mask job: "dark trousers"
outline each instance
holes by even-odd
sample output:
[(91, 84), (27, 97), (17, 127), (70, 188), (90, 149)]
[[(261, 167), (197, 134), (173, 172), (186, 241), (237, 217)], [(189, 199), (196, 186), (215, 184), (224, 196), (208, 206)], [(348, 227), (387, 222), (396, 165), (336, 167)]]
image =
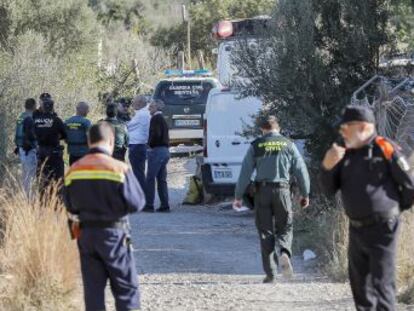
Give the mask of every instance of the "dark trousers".
[(154, 147), (156, 148), (149, 149), (147, 154), (148, 156), (148, 165), (146, 183), (146, 206), (150, 208), (154, 208), (155, 188), (155, 181), (157, 181), (157, 189), (161, 204), (161, 208), (169, 208), (169, 202), (167, 180), (167, 165), (169, 161), (170, 157), (169, 151), (168, 147)]
[(119, 148), (121, 149), (115, 148), (113, 154), (113, 158), (117, 159), (117, 160), (125, 162), (125, 157), (127, 149), (125, 148)]
[[(277, 261), (277, 257), (282, 251), (291, 256), (291, 250), (293, 234), (293, 219), (291, 198), (289, 188), (277, 188), (271, 185), (257, 187), (255, 197), (256, 225), (260, 239), (262, 261), (264, 272), (269, 276), (274, 276), (276, 272)], [(279, 252), (275, 249), (279, 247)]]
[(128, 241), (129, 237), (127, 233), (121, 229), (97, 229), (87, 228), (82, 230), (78, 244), (80, 255), (81, 267), (84, 289), (85, 311), (98, 311), (105, 310), (105, 298), (104, 294), (106, 285), (109, 278), (112, 293), (115, 299), (116, 310), (119, 311), (135, 310), (140, 308), (140, 297), (139, 293), (138, 280), (133, 253)]
[(348, 260), (349, 258), (349, 276), (356, 309), (359, 311), (390, 311), (395, 310), (396, 302), (395, 294), (396, 290), (395, 279), (396, 251), (399, 222), (397, 217), (388, 221), (373, 226), (358, 228), (350, 226)]
[(64, 165), (63, 156), (60, 154), (42, 154), (40, 153), (38, 158), (37, 171), (37, 175), (39, 179), (39, 184), (41, 192), (42, 192), (50, 185), (54, 182), (59, 182), (63, 180), (64, 174)]
[(69, 164), (71, 165), (83, 157), (84, 156), (81, 156), (69, 155)]
[(131, 164), (133, 172), (140, 184), (142, 189), (143, 189), (144, 193), (146, 192), (146, 188), (145, 165), (147, 157), (147, 146), (144, 144), (132, 144), (134, 145), (129, 145), (129, 160)]

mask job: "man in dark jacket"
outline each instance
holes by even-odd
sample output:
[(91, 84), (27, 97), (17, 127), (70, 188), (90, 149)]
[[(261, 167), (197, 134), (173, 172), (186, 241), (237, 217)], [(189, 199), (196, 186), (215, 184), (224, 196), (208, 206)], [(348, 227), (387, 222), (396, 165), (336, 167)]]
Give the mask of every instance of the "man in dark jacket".
[(31, 185), (36, 175), (37, 159), (37, 154), (36, 150), (37, 144), (34, 132), (33, 112), (36, 110), (36, 102), (34, 98), (30, 98), (25, 101), (25, 111), (19, 117), (16, 122), (16, 128), (15, 139), (16, 149), (15, 153), (19, 156), (22, 166), (22, 181), (23, 189), (29, 199), (31, 195)]
[(40, 109), (33, 113), (34, 130), (38, 146), (38, 175), (41, 179), (40, 185), (40, 189), (45, 189), (52, 181), (58, 181), (64, 177), (63, 147), (60, 143), (60, 140), (66, 139), (66, 134), (63, 121), (60, 119), (54, 111), (54, 102), (50, 99), (46, 99), (41, 102)]
[(132, 171), (126, 164), (111, 157), (114, 146), (114, 131), (111, 125), (105, 122), (100, 122), (90, 128), (88, 137), (90, 150), (88, 154), (73, 164), (65, 176), (64, 201), (70, 216), (73, 236), (77, 238), (80, 255), (82, 277), (84, 286), (84, 296), (86, 311), (105, 310), (105, 289), (108, 279), (115, 299), (116, 310), (123, 311), (138, 310), (140, 306), (140, 301), (137, 275), (130, 236), (128, 214), (136, 212), (142, 209), (145, 203), (144, 195), (139, 184)]
[(67, 142), (68, 148), (69, 160), (70, 166), (75, 162), (81, 158), (88, 152), (87, 137), (87, 132), (91, 126), (91, 121), (86, 118), (89, 112), (89, 105), (85, 102), (78, 102), (76, 109), (76, 115), (72, 117), (65, 121), (65, 125), (67, 136)]
[(148, 108), (152, 117), (151, 116), (148, 144), (148, 163), (146, 183), (146, 200), (147, 204), (143, 211), (150, 212), (154, 212), (155, 180), (157, 181), (157, 187), (161, 205), (157, 212), (170, 212), (167, 179), (167, 165), (170, 159), (169, 148), (169, 132), (168, 125), (163, 116), (161, 111), (164, 105), (161, 101), (156, 100), (151, 102)]
[(115, 144), (113, 154), (114, 158), (121, 161), (125, 161), (125, 157), (128, 145), (129, 140), (128, 135), (126, 124), (118, 119), (117, 116), (118, 109), (118, 105), (114, 103), (109, 103), (106, 109), (106, 113), (107, 117), (103, 121), (110, 123), (113, 127), (115, 131)]
[(340, 133), (345, 142), (345, 146), (333, 145), (326, 154), (323, 161), (320, 177), (321, 185), (328, 194), (333, 194), (340, 190), (345, 211), (350, 220), (349, 237), (349, 277), (357, 311), (378, 310), (395, 310), (395, 262), (400, 208), (401, 186), (414, 188), (414, 184), (409, 172), (409, 165), (394, 143), (376, 134), (374, 113), (369, 109), (361, 106), (347, 106), (341, 122)]

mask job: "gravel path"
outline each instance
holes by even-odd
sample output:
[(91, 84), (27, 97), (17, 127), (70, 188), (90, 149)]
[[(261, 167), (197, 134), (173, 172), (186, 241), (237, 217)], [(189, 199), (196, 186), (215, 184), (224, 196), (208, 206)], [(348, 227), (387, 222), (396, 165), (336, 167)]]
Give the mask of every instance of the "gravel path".
[[(354, 310), (348, 284), (334, 283), (320, 276), (313, 274), (299, 257), (294, 257), (293, 263), (296, 274), (293, 280), (287, 281), (278, 276), (276, 284), (261, 284), (263, 276), (257, 234), (254, 226), (253, 215), (249, 213), (241, 215), (228, 208), (195, 206), (180, 206), (186, 192), (186, 178), (195, 170), (195, 161), (182, 158), (173, 158), (170, 164), (169, 171), (170, 191), (172, 206), (172, 214), (152, 214), (142, 213), (131, 217), (137, 266), (140, 277), (143, 310), (161, 311), (166, 310), (194, 311), (201, 310)], [(398, 310), (414, 310), (414, 308), (402, 307)]]

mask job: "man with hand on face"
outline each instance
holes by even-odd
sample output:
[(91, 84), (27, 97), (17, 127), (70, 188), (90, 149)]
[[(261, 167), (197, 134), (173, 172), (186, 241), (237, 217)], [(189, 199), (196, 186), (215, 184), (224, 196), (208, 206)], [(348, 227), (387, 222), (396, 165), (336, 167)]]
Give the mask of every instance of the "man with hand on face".
[(345, 147), (334, 144), (327, 152), (323, 160), (320, 176), (321, 185), (327, 194), (334, 194), (340, 189), (345, 212), (350, 219), (349, 234), (349, 249), (348, 254), (350, 283), (357, 311), (376, 310), (395, 310), (395, 261), (400, 209), (407, 209), (412, 205), (414, 184), (409, 172), (409, 166), (398, 147), (389, 140), (377, 135), (375, 127), (375, 118), (371, 109), (360, 106), (348, 106), (343, 115), (340, 127), (340, 133), (345, 143)]
[[(293, 215), (290, 188), (291, 174), (295, 176), (298, 182), (301, 194), (300, 204), (305, 209), (309, 204), (310, 181), (306, 165), (295, 144), (280, 134), (280, 128), (275, 116), (260, 117), (256, 123), (264, 135), (253, 142), (243, 161), (238, 182), (236, 186), (234, 206), (240, 208), (242, 204), (242, 198), (251, 179), (252, 174), (256, 169), (254, 202), (256, 213), (256, 224), (260, 238), (263, 267), (266, 276), (262, 283), (273, 283), (277, 263), (279, 263), (284, 276), (288, 278), (293, 277), (293, 269), (291, 264), (293, 229)], [(274, 250), (277, 243), (281, 251)]]

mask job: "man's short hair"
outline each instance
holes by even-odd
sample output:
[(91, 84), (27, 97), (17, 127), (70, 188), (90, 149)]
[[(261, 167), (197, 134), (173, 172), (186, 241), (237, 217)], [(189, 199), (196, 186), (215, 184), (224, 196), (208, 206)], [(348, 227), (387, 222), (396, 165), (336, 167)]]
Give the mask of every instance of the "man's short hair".
[(140, 103), (142, 107), (143, 106), (147, 105), (147, 101), (148, 102), (146, 97), (142, 95), (136, 95), (138, 96), (134, 97), (133, 102), (136, 103)]
[(118, 107), (116, 103), (109, 103), (106, 108), (106, 113), (107, 117), (113, 118), (114, 117), (117, 115)]
[(109, 123), (104, 121), (99, 122), (99, 123), (92, 125), (88, 132), (88, 137), (90, 145), (91, 144), (95, 144), (101, 142), (105, 142), (110, 140), (110, 138), (114, 138), (114, 130), (113, 126)]
[(275, 130), (280, 129), (279, 122), (278, 124), (278, 120), (275, 115), (270, 115), (268, 116), (262, 116), (257, 118), (256, 122), (257, 126), (261, 129), (270, 130)]
[(150, 104), (153, 105), (155, 105), (157, 109), (157, 110), (161, 111), (165, 106), (164, 101), (163, 101), (159, 99), (153, 99)]
[(34, 110), (36, 107), (36, 100), (33, 98), (28, 98), (27, 100), (26, 98), (25, 105), (25, 109), (30, 110)]
[(78, 102), (78, 105), (77, 103), (76, 108), (77, 112), (84, 112), (86, 113), (89, 109), (89, 104), (86, 102), (84, 101), (80, 101), (82, 102)]

